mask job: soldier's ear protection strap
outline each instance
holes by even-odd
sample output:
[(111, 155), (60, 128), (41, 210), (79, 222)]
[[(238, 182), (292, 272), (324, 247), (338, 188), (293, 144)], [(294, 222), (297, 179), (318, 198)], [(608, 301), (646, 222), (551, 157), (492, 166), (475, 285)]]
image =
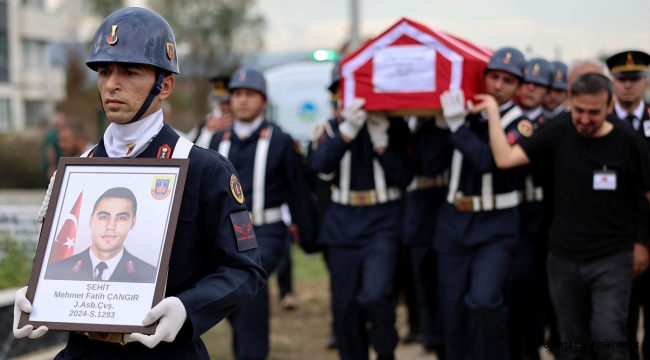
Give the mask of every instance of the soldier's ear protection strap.
[[(143, 114), (147, 111), (155, 97), (161, 93), (162, 89), (162, 84), (167, 72), (160, 69), (156, 69), (156, 80), (147, 98), (140, 109), (136, 114), (130, 121), (124, 124), (129, 124), (139, 120)], [(99, 93), (99, 97), (101, 106), (105, 114), (105, 110), (103, 106), (103, 102), (101, 98), (101, 93)]]
[(159, 95), (162, 90), (162, 84), (166, 74), (166, 72), (160, 69), (156, 69), (156, 80), (147, 98), (140, 109), (132, 119), (125, 124), (129, 124), (138, 121), (142, 116), (149, 108), (152, 102), (157, 95)]

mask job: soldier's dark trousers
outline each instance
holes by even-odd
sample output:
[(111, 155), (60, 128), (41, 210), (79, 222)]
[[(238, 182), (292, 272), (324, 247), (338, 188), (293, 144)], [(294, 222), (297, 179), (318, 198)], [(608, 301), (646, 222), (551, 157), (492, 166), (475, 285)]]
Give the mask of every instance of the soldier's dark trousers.
[(281, 259), (278, 265), (277, 272), (277, 277), (278, 285), (280, 292), (280, 298), (282, 298), (287, 294), (293, 292), (292, 281), (293, 281), (292, 274), (292, 261), (291, 254), (292, 246), (293, 242), (290, 234), (287, 238), (285, 246), (286, 248), (285, 253)]
[[(252, 298), (244, 302), (234, 311), (228, 317), (233, 328), (233, 349), (236, 360), (262, 360), (267, 358), (269, 350), (269, 300), (268, 287), (261, 290)], [(258, 240), (261, 264), (269, 276), (275, 271), (286, 250), (287, 231), (284, 222), (279, 222), (274, 224), (259, 226), (254, 228)]]
[[(334, 318), (334, 328), (341, 360), (368, 360), (368, 344), (371, 343), (378, 355), (392, 355), (398, 340), (395, 328), (395, 300), (393, 294), (393, 283), (398, 251), (397, 240), (377, 234), (375, 238), (369, 240), (361, 247), (328, 247), (327, 254), (329, 260), (331, 275), (332, 307)], [(368, 329), (366, 323), (371, 323)]]
[[(517, 244), (514, 248), (514, 255), (505, 286), (505, 301), (509, 311), (509, 327), (511, 356), (511, 360), (518, 360), (522, 358), (522, 350), (525, 359), (539, 359), (538, 348), (544, 344), (544, 319), (543, 302), (545, 292), (543, 288), (541, 273), (543, 269), (539, 254), (541, 250), (540, 241), (538, 234), (538, 227), (528, 228), (524, 225)], [(535, 220), (526, 218), (522, 212), (522, 224), (527, 224)], [(541, 213), (539, 218), (541, 222)]]
[(511, 261), (511, 246), (500, 243), (487, 244), (470, 247), (464, 247), (438, 254), (439, 278), (439, 291), (442, 308), (443, 321), (444, 346), (447, 360), (479, 360), (486, 359), (503, 360), (509, 357), (507, 310), (503, 303), (502, 292)]
[(438, 349), (443, 345), (438, 295), (437, 262), (437, 254), (430, 244), (424, 245), (414, 245), (410, 246), (410, 250), (413, 280), (420, 321), (420, 327), (424, 340), (424, 346), (428, 349)]
[[(637, 345), (627, 343), (626, 321), (628, 316), (629, 301), (632, 283), (633, 263), (632, 252), (620, 252), (603, 258), (582, 261), (565, 258), (549, 252), (547, 267), (550, 294), (556, 312), (561, 344), (560, 360), (587, 359), (591, 350), (599, 360), (628, 360), (628, 347)], [(626, 346), (617, 346), (617, 342)]]

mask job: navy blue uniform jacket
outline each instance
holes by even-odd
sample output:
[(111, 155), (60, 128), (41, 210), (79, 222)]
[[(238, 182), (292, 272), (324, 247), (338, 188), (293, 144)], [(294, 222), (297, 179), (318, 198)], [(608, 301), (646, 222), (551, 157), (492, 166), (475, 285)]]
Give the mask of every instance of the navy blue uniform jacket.
[[(277, 126), (273, 126), (266, 164), (264, 209), (280, 207), (284, 203), (288, 204), (292, 218), (292, 222), (298, 226), (301, 243), (314, 244), (318, 231), (318, 220), (315, 202), (310, 189), (303, 158), (297, 151), (297, 145), (289, 135), (285, 133)], [(230, 139), (231, 143), (228, 158), (239, 173), (246, 206), (252, 211), (252, 194), (253, 184), (254, 162), (257, 144), (262, 130), (270, 126), (269, 122), (263, 121), (257, 129), (246, 139), (242, 141), (230, 128)], [(210, 145), (211, 149), (217, 150), (222, 139), (224, 132), (218, 132), (213, 137)]]
[[(477, 115), (472, 115), (468, 117), (468, 126), (463, 126), (449, 136), (449, 143), (463, 154), (463, 158), (458, 190), (465, 195), (480, 196), (482, 189), (482, 178), (485, 173), (493, 173), (493, 194), (503, 194), (518, 190), (520, 169), (500, 170), (495, 164), (489, 142), (488, 122)], [(439, 218), (434, 243), (437, 250), (441, 251), (449, 249), (456, 244), (477, 245), (507, 239), (513, 246), (519, 234), (519, 215), (517, 207), (498, 210), (474, 212), (461, 212), (456, 210), (454, 205), (447, 204), (442, 207)], [(532, 130), (532, 124), (524, 116), (520, 116), (510, 123), (504, 130), (510, 144), (516, 144), (523, 136), (519, 130), (519, 124), (526, 121)], [(500, 112), (502, 117), (515, 105)]]
[[(90, 247), (80, 253), (47, 266), (45, 277), (46, 279), (69, 280), (93, 280), (93, 265), (89, 253)], [(125, 247), (122, 256), (111, 276), (108, 281), (146, 283), (154, 283), (157, 272), (157, 268), (130, 254)]]
[[(408, 193), (404, 223), (404, 245), (422, 245), (431, 244), (440, 205), (444, 202), (447, 192), (447, 186), (415, 190)], [(448, 142), (450, 131), (446, 128), (438, 127), (434, 119), (423, 124), (413, 137), (414, 159), (415, 174), (433, 177), (449, 169), (453, 149)]]
[[(351, 143), (346, 143), (342, 138), (338, 128), (339, 119), (331, 119), (330, 123), (335, 135), (330, 138), (325, 131), (319, 141), (318, 147), (312, 152), (311, 165), (314, 171), (328, 174), (339, 171), (341, 160), (347, 150), (351, 150), (350, 191), (363, 191), (375, 188), (373, 173), (373, 159), (377, 159), (384, 169), (387, 187), (397, 187), (404, 189), (409, 185), (413, 177), (413, 163), (411, 155), (410, 132), (404, 120), (400, 118), (390, 119), (388, 147), (381, 156), (376, 153), (365, 125)], [(332, 203), (327, 210), (319, 239), (320, 244), (332, 246), (361, 246), (379, 233), (388, 232), (399, 238), (402, 227), (402, 201), (390, 201), (386, 203), (369, 206), (351, 206)], [(339, 185), (338, 173), (332, 182)]]
[[(173, 343), (162, 342), (151, 350), (139, 342), (122, 345), (88, 339), (85, 335), (71, 333), (65, 352), (60, 354), (56, 359), (209, 359), (208, 354), (200, 336), (221, 321), (241, 303), (255, 295), (266, 283), (267, 275), (261, 266), (257, 248), (239, 253), (235, 235), (229, 216), (230, 214), (247, 210), (244, 204), (239, 204), (233, 197), (230, 187), (230, 177), (237, 172), (227, 159), (213, 151), (193, 146), (189, 156), (189, 165), (170, 262), (165, 296), (179, 297), (187, 312), (187, 319)], [(173, 150), (179, 136), (172, 128), (165, 124), (158, 134), (138, 158), (157, 158), (160, 147), (167, 145)], [(95, 157), (108, 157), (101, 139), (91, 154)]]

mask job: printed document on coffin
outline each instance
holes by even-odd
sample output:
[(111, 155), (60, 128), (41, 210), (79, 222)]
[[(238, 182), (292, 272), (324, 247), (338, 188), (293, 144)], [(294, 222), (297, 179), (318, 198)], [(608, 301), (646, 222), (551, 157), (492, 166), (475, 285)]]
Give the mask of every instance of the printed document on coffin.
[(388, 93), (431, 92), (435, 91), (436, 77), (436, 64), (435, 66), (436, 54), (435, 49), (427, 46), (419, 45), (403, 45), (399, 46), (391, 46), (377, 50), (373, 57), (373, 69), (372, 80), (375, 93)]

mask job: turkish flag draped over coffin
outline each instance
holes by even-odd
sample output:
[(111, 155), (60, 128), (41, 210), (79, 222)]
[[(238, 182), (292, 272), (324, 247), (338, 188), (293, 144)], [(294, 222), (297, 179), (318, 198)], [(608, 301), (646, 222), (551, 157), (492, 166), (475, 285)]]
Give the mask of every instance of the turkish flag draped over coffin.
[(342, 60), (341, 65), (342, 78), (341, 83), (343, 106), (350, 103), (355, 97), (366, 98), (364, 109), (370, 111), (385, 111), (402, 114), (416, 114), (437, 113), (441, 107), (439, 96), (445, 91), (451, 89), (462, 89), (467, 99), (483, 91), (483, 74), (493, 51), (407, 19), (402, 19), (388, 30)]

